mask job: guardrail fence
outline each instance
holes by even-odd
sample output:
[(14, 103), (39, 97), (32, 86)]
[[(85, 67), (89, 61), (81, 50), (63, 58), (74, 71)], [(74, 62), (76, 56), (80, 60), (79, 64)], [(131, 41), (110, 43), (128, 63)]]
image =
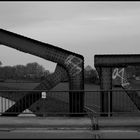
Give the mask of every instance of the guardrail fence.
[[(58, 116), (62, 115), (65, 116), (70, 115), (69, 110), (69, 91), (57, 91), (27, 90), (0, 90), (0, 111), (1, 117), (6, 111), (6, 114), (13, 114), (17, 112), (21, 109), (21, 107), (26, 105), (36, 98), (36, 92), (39, 93), (41, 98), (38, 100), (28, 108), (18, 115), (19, 116)], [(110, 116), (140, 116), (140, 111), (124, 90), (111, 90), (112, 96), (112, 112), (107, 112), (109, 117)], [(81, 113), (78, 112), (74, 114), (76, 114), (82, 115), (81, 114), (87, 115), (91, 114), (94, 116), (101, 116), (101, 114), (104, 114), (99, 110), (101, 109), (100, 104), (100, 96), (101, 90), (96, 90), (98, 91), (84, 91), (84, 111)], [(9, 108), (12, 108), (16, 102), (26, 94), (28, 94), (31, 93), (32, 95), (30, 99), (31, 100), (24, 100), (24, 104), (22, 100), (22, 102), (17, 102), (20, 104), (18, 109), (18, 107), (9, 112), (8, 113)], [(134, 92), (140, 93), (140, 90), (128, 90), (126, 91), (132, 92), (132, 97)], [(77, 101), (77, 106), (78, 104), (80, 108), (80, 104)], [(80, 92), (78, 91), (73, 91), (76, 92)], [(105, 92), (109, 92), (111, 91), (107, 91)], [(134, 97), (132, 98), (135, 98), (135, 94)]]

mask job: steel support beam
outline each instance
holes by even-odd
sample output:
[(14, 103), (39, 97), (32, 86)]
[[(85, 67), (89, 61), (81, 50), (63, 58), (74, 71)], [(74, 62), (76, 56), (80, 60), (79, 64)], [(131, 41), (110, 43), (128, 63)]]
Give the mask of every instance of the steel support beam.
[(95, 67), (124, 67), (130, 65), (140, 65), (140, 55), (138, 54), (124, 54), (120, 55), (95, 55), (94, 58), (94, 63)]
[(107, 116), (111, 115), (112, 109), (112, 90), (111, 92), (112, 88), (112, 69), (107, 67), (100, 67), (100, 75), (99, 73), (100, 77), (100, 89), (104, 91), (101, 91), (100, 93), (101, 113), (102, 113), (101, 116)]
[[(66, 70), (69, 78), (70, 90), (84, 90), (84, 77), (83, 79), (84, 71), (84, 67), (83, 69), (84, 61), (84, 57), (81, 55), (68, 51), (52, 45), (45, 43), (29, 38), (1, 29), (0, 30), (0, 44), (5, 45), (12, 48), (16, 49), (20, 51), (34, 55), (59, 64), (60, 65)], [(83, 112), (83, 106), (84, 102), (83, 98), (84, 94), (83, 92), (78, 93), (76, 92), (72, 92), (74, 93), (70, 93), (70, 100), (72, 95), (74, 102), (71, 99), (69, 103), (74, 105), (70, 105), (73, 109), (70, 109), (70, 113), (76, 113), (75, 110), (79, 110), (77, 111), (79, 112)], [(71, 63), (66, 63), (66, 60), (71, 56), (77, 59)], [(76, 76), (75, 77), (75, 73), (77, 70), (77, 66), (80, 70), (80, 73), (76, 74)], [(78, 62), (77, 60), (80, 59), (81, 61), (80, 65), (76, 63)], [(80, 103), (80, 109), (77, 105), (79, 101)], [(72, 72), (75, 71), (74, 73)], [(78, 107), (75, 109), (74, 108)]]

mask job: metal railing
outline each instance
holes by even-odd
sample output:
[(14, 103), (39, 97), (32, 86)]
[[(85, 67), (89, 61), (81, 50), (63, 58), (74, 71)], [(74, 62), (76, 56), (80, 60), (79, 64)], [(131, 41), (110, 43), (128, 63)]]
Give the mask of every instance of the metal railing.
[[(19, 116), (39, 116), (37, 115), (46, 116), (50, 116), (54, 115), (57, 116), (61, 115), (65, 116), (70, 115), (69, 110), (69, 92), (72, 92), (68, 90), (64, 91), (57, 91), (37, 90), (0, 90), (0, 114), (2, 114), (15, 104), (18, 100), (27, 94), (31, 93), (31, 97), (30, 100), (24, 100), (26, 105), (28, 102), (30, 105), (30, 101), (36, 96), (36, 92), (39, 93), (41, 98), (38, 100), (28, 108), (23, 111), (23, 112), (19, 112), (20, 109), (21, 106), (20, 106), (11, 112), (6, 113), (13, 114), (18, 111), (20, 114)], [(105, 92), (109, 92), (111, 91), (112, 95), (112, 111), (110, 112), (101, 112), (100, 103), (100, 94), (105, 90), (98, 90), (90, 91), (84, 90), (86, 91), (80, 90), (73, 90), (73, 92), (77, 92), (84, 92), (84, 100), (85, 104), (84, 107), (84, 111), (79, 113), (80, 112), (76, 112), (73, 114), (82, 114), (86, 115), (99, 116), (102, 114), (107, 113), (111, 116), (140, 116), (140, 111), (124, 90), (120, 90), (111, 90)], [(135, 91), (139, 96), (140, 90), (138, 89), (134, 89), (136, 90), (126, 90), (133, 95)], [(135, 97), (136, 96), (132, 97), (135, 98)]]

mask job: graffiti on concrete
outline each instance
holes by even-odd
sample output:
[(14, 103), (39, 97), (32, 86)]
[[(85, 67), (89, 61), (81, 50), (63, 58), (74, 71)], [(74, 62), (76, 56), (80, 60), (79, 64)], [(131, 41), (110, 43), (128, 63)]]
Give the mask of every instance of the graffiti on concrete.
[(112, 78), (115, 79), (118, 77), (121, 79), (121, 85), (124, 87), (130, 84), (127, 80), (127, 78), (125, 74), (125, 69), (123, 68), (119, 70), (119, 68), (115, 68), (112, 75)]

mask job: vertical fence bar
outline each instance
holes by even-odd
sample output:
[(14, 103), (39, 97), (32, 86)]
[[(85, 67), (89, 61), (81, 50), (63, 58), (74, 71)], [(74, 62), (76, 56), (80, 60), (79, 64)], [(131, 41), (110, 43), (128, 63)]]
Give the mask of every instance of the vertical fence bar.
[(111, 97), (110, 99), (111, 94), (110, 96), (111, 92), (110, 94), (111, 91), (109, 91), (108, 94), (108, 117), (112, 116), (111, 115)]
[(33, 99), (29, 100), (33, 103), (34, 99), (33, 96), (34, 92), (31, 93), (31, 98)]
[(2, 96), (2, 112), (4, 112), (4, 98)]
[(4, 110), (8, 109), (6, 107), (6, 98), (4, 98), (4, 106), (5, 106)]
[(17, 112), (19, 112), (20, 108), (18, 102), (17, 105), (18, 103)]
[(5, 111), (4, 108), (4, 98), (2, 97), (3, 102), (2, 100), (3, 106), (3, 113)]
[(1, 97), (1, 113), (3, 113), (3, 97)]
[[(28, 101), (26, 101), (27, 99), (25, 97), (25, 105), (26, 105)], [(26, 109), (25, 108), (25, 110), (26, 110)], [(26, 111), (25, 112), (26, 114)]]
[(7, 99), (7, 108), (9, 108), (9, 99)]

